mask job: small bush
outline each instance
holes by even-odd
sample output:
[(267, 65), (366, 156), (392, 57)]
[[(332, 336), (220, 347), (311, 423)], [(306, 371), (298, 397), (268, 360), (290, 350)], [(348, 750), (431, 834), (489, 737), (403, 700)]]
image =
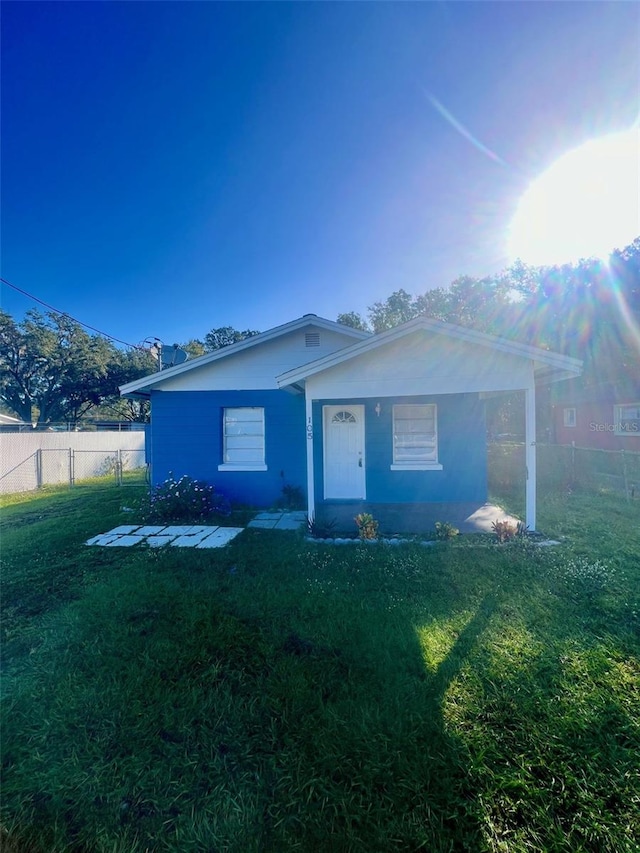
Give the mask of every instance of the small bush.
[(153, 488), (143, 509), (146, 523), (182, 523), (207, 521), (212, 515), (228, 516), (231, 510), (228, 499), (216, 491), (214, 486), (191, 478), (185, 475), (176, 481), (171, 474), (163, 483)]
[(285, 484), (282, 488), (282, 496), (278, 503), (279, 506), (289, 510), (300, 510), (305, 508), (306, 502), (305, 495), (301, 487), (289, 484)]
[(435, 539), (441, 541), (447, 541), (453, 539), (459, 534), (459, 530), (454, 526), (447, 522), (438, 522), (435, 523)]
[(377, 539), (379, 523), (370, 513), (359, 513), (354, 519), (358, 529), (359, 538), (362, 540), (372, 540)]
[(317, 515), (314, 519), (307, 519), (307, 527), (309, 535), (315, 538), (323, 539), (328, 538), (332, 538), (335, 534), (335, 529), (337, 525), (337, 520), (334, 518), (327, 518), (321, 515)]
[(498, 542), (503, 543), (514, 540), (518, 536), (519, 526), (505, 519), (501, 521), (494, 521), (492, 524), (492, 529)]

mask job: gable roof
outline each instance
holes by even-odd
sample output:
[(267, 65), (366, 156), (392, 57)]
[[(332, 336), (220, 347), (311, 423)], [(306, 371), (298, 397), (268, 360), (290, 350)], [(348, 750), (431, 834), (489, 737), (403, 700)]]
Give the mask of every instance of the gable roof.
[(156, 388), (168, 380), (195, 369), (200, 368), (218, 360), (227, 358), (236, 354), (295, 331), (311, 326), (330, 331), (338, 332), (357, 341), (371, 337), (371, 333), (362, 331), (318, 316), (314, 314), (307, 314), (302, 317), (288, 323), (276, 327), (183, 363), (120, 386), (120, 393), (125, 396), (142, 397), (147, 396), (151, 389)]
[(297, 385), (310, 377), (418, 331), (426, 331), (464, 342), (481, 346), (533, 361), (536, 380), (540, 383), (553, 382), (580, 375), (582, 368), (582, 361), (553, 352), (474, 330), (468, 327), (464, 327), (425, 317), (419, 317), (391, 329), (369, 337), (337, 352), (288, 371), (277, 377), (279, 387), (283, 388)]

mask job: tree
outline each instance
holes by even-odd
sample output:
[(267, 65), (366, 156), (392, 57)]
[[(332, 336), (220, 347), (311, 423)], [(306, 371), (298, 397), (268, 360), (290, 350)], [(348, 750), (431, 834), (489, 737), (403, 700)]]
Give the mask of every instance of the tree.
[(470, 327), (490, 333), (498, 334), (502, 331), (504, 311), (514, 305), (509, 279), (502, 276), (481, 279), (464, 276), (457, 279), (447, 288), (434, 288), (415, 298), (403, 289), (394, 292), (386, 300), (375, 302), (368, 310), (368, 316), (376, 333), (399, 325), (418, 316), (425, 316), (442, 321)]
[(148, 400), (138, 399), (122, 398), (118, 390), (120, 386), (134, 381), (157, 371), (157, 360), (150, 350), (142, 348), (137, 348), (126, 351), (116, 350), (116, 356), (111, 365), (110, 374), (114, 393), (104, 399), (100, 406), (94, 411), (94, 415), (99, 418), (146, 423), (150, 421), (150, 404)]
[(0, 399), (23, 420), (30, 421), (35, 418), (41, 423), (64, 421), (75, 423), (106, 400), (118, 397), (118, 385), (149, 372), (149, 364), (126, 367), (127, 359), (131, 359), (103, 337), (89, 334), (75, 321), (68, 316), (51, 312), (44, 315), (30, 310), (20, 324), (5, 312), (0, 312)]
[(353, 312), (342, 313), (337, 316), (337, 322), (343, 325), (362, 331), (370, 331), (370, 328), (365, 320), (358, 313), (351, 311)]
[(419, 312), (413, 297), (403, 289), (395, 291), (384, 301), (375, 302), (368, 310), (369, 319), (373, 328), (376, 333), (395, 327), (415, 317)]
[(193, 338), (186, 342), (187, 343), (180, 344), (180, 348), (187, 352), (190, 358), (195, 358), (204, 355), (207, 351), (205, 347), (204, 342), (195, 338)]
[(206, 334), (204, 341), (204, 347), (207, 352), (211, 352), (226, 346), (236, 343), (245, 339), (259, 334), (259, 332), (254, 330), (249, 330), (239, 331), (230, 326), (225, 326), (212, 329)]

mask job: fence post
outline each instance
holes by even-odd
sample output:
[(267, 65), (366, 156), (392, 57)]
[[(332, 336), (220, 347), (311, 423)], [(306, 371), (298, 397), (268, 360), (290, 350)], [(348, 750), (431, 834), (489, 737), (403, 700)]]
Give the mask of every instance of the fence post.
[(629, 502), (630, 500), (630, 491), (628, 479), (627, 462), (624, 449), (620, 450), (622, 462), (623, 479), (626, 501)]
[(575, 441), (571, 441), (571, 476), (572, 488), (575, 488), (576, 483), (575, 462), (575, 452), (576, 448)]
[(116, 452), (116, 485), (122, 486), (122, 453), (119, 447)]
[(74, 453), (73, 448), (70, 447), (68, 450), (68, 463), (69, 485), (72, 488), (74, 484)]
[(36, 488), (41, 488), (43, 484), (43, 478), (42, 455), (42, 449), (38, 448), (36, 451)]

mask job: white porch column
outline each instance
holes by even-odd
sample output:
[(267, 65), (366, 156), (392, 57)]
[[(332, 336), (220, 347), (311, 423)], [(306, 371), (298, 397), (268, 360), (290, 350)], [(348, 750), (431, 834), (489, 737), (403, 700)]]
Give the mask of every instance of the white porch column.
[(307, 513), (309, 521), (313, 521), (315, 517), (314, 465), (313, 452), (314, 445), (313, 436), (312, 401), (309, 393), (307, 384), (305, 382), (305, 402), (306, 444), (307, 476), (307, 482), (308, 506)]
[(536, 530), (536, 502), (537, 498), (536, 483), (536, 422), (535, 399), (535, 380), (532, 372), (529, 386), (525, 390), (525, 457), (526, 475), (525, 504), (526, 514), (525, 523), (532, 532)]

